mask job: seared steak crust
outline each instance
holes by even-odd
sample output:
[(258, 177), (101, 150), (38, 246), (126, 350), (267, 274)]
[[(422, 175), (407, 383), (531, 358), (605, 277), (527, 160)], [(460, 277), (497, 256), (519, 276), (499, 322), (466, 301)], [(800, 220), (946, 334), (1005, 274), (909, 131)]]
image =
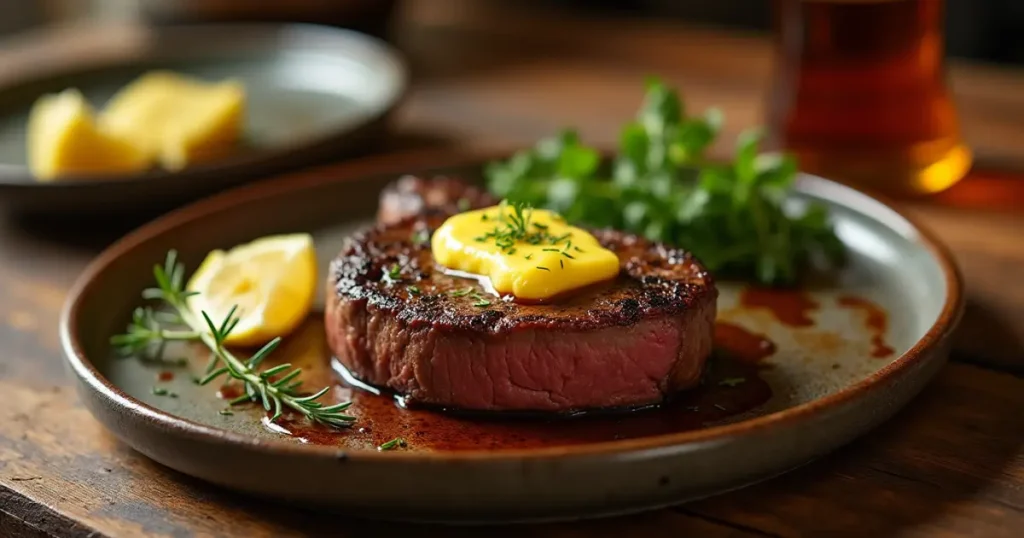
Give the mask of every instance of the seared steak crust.
[(434, 264), (427, 236), (443, 223), (445, 215), (437, 213), (371, 226), (352, 235), (329, 268), (326, 330), (332, 351), (354, 376), (370, 384), (388, 387), (405, 395), (409, 401), (466, 409), (564, 411), (592, 408), (649, 405), (697, 383), (711, 349), (717, 290), (710, 274), (687, 252), (613, 230), (592, 231), (602, 245), (619, 255), (621, 271), (617, 278), (547, 304), (519, 304), (489, 295), (476, 281), (450, 276)]
[[(495, 334), (532, 328), (585, 330), (617, 325), (629, 325), (650, 317), (676, 315), (699, 306), (718, 294), (711, 276), (688, 252), (647, 241), (636, 236), (612, 230), (591, 230), (603, 246), (619, 255), (621, 267), (620, 277), (613, 282), (595, 286), (551, 304), (520, 304), (491, 296), (475, 281), (448, 275), (434, 263), (429, 241), (413, 242), (417, 234), (430, 234), (445, 221), (443, 217), (412, 218), (396, 226), (378, 224), (351, 235), (341, 253), (330, 265), (331, 284), (338, 296), (347, 300), (363, 300), (375, 309), (391, 312), (411, 323), (429, 323), (432, 327), (450, 330), (480, 330)], [(469, 286), (492, 303), (485, 307), (473, 306), (475, 299), (458, 293)], [(396, 266), (398, 270), (398, 283), (387, 276)], [(411, 285), (420, 293), (410, 292)]]
[(388, 185), (382, 192), (380, 197), (377, 220), (382, 223), (396, 223), (411, 216), (448, 215), (471, 208), (479, 208), (496, 204), (500, 202), (484, 189), (457, 179), (444, 176), (438, 176), (427, 179), (418, 176), (406, 175)]

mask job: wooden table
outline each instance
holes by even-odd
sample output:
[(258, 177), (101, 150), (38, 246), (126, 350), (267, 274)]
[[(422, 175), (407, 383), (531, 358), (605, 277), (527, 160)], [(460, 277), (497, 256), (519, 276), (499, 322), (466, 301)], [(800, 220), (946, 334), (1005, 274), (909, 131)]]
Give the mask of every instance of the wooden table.
[[(952, 361), (925, 392), (893, 420), (836, 453), (775, 480), (737, 492), (665, 510), (609, 520), (481, 530), (357, 522), (280, 506), (226, 492), (156, 465), (115, 440), (78, 404), (58, 350), (56, 320), (67, 290), (83, 266), (111, 238), (21, 227), (14, 223), (0, 225), (0, 483), (0, 536), (386, 536), (390, 535), (603, 536), (1021, 536), (1024, 532), (1024, 295), (1024, 242), (1014, 237), (1024, 226), (1024, 182), (996, 173), (978, 175), (937, 200), (905, 204), (948, 242), (958, 256), (968, 282), (970, 305)], [(758, 122), (769, 57), (765, 39), (662, 24), (575, 18), (556, 13), (530, 21), (517, 11), (475, 2), (420, 2), (403, 14), (399, 36), (414, 59), (418, 82), (398, 121), (401, 143), (488, 146), (525, 144), (566, 124), (577, 125), (586, 138), (605, 145), (614, 142), (618, 127), (637, 107), (643, 75), (658, 72), (684, 89), (689, 105), (698, 109), (717, 103), (727, 112), (729, 141), (738, 128)], [(956, 64), (951, 73), (968, 138), (985, 162), (1011, 163), (1024, 147), (1024, 74)], [(567, 20), (578, 26), (573, 34), (565, 31)]]

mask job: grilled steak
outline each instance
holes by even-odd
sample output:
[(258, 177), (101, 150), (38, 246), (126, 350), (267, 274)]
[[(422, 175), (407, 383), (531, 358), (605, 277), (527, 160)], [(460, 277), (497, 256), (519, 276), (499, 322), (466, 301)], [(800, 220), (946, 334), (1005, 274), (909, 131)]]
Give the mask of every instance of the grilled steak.
[(428, 179), (410, 175), (400, 178), (386, 187), (381, 193), (377, 221), (385, 223), (396, 223), (410, 216), (449, 215), (472, 208), (486, 207), (499, 202), (484, 189), (457, 179), (441, 176)]
[(327, 341), (336, 357), (357, 379), (404, 394), (408, 402), (471, 410), (559, 411), (636, 406), (658, 403), (671, 394), (697, 385), (712, 347), (717, 291), (710, 275), (690, 254), (617, 231), (592, 231), (603, 246), (619, 254), (621, 273), (612, 281), (590, 287), (553, 304), (519, 304), (488, 295), (475, 281), (449, 276), (435, 265), (424, 231), (431, 232), (444, 222), (444, 214), (409, 217), (392, 224), (378, 223), (351, 236), (329, 269), (326, 320)]

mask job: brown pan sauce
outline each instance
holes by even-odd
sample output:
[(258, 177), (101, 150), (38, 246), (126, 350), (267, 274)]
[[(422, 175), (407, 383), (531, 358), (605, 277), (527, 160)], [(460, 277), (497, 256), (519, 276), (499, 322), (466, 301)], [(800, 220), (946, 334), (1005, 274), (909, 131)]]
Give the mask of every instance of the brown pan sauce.
[(809, 315), (820, 306), (808, 293), (799, 290), (780, 288), (747, 287), (740, 293), (740, 305), (745, 308), (754, 309), (760, 308), (769, 310), (777, 320), (784, 325), (791, 327), (805, 327), (814, 326), (814, 321)]
[[(769, 311), (775, 319), (784, 325), (795, 328), (813, 326), (814, 322), (810, 315), (820, 306), (807, 292), (796, 289), (747, 287), (740, 293), (740, 307), (748, 309), (763, 309)], [(895, 349), (885, 341), (888, 328), (888, 314), (883, 308), (868, 299), (851, 295), (841, 295), (836, 300), (839, 306), (863, 313), (865, 327), (871, 334), (872, 349), (871, 354), (873, 358), (886, 358), (894, 355)], [(727, 341), (736, 343), (743, 339), (741, 335), (735, 335)], [(747, 345), (752, 346), (756, 343), (748, 340)]]
[(883, 309), (874, 303), (863, 298), (855, 296), (840, 296), (838, 300), (838, 305), (863, 312), (867, 329), (871, 332), (872, 352), (872, 356), (876, 358), (885, 358), (893, 355), (895, 351), (893, 347), (886, 343), (885, 338), (888, 328), (888, 315)]
[[(286, 413), (273, 428), (280, 433), (286, 432), (303, 442), (313, 444), (375, 447), (395, 438), (403, 438), (411, 448), (450, 451), (536, 448), (559, 445), (575, 445), (662, 435), (700, 429), (756, 409), (772, 398), (772, 390), (761, 374), (768, 366), (762, 362), (776, 352), (776, 344), (765, 336), (728, 321), (718, 321), (715, 332), (715, 350), (699, 386), (674, 396), (663, 404), (641, 408), (600, 410), (560, 415), (499, 412), (464, 412), (456, 410), (406, 406), (400, 397), (377, 388), (364, 386), (346, 374), (339, 362), (329, 358), (321, 320), (311, 318), (303, 329), (301, 358), (286, 351), (276, 359), (305, 367), (309, 387), (335, 383), (331, 400), (353, 402), (347, 412), (358, 418), (351, 428), (338, 430), (310, 423), (299, 415)], [(743, 307), (768, 309), (784, 324), (801, 327), (814, 323), (809, 316), (818, 304), (806, 294), (798, 291), (748, 290), (740, 296)], [(867, 300), (845, 295), (838, 303), (843, 306), (865, 312), (866, 324), (876, 335), (875, 356), (892, 352), (882, 338), (887, 325), (885, 311)], [(219, 396), (227, 401), (242, 393), (230, 385), (220, 389)]]
[[(534, 448), (556, 445), (572, 445), (651, 436), (703, 428), (707, 423), (721, 420), (754, 409), (767, 401), (772, 395), (769, 385), (758, 376), (757, 366), (722, 358), (713, 362), (699, 387), (676, 396), (665, 404), (641, 408), (588, 411), (569, 415), (529, 414), (506, 412), (472, 412), (424, 407), (407, 407), (391, 393), (375, 394), (342, 381), (338, 382), (345, 394), (341, 399), (350, 399), (353, 403), (348, 411), (358, 418), (357, 425), (339, 435), (362, 437), (369, 444), (378, 445), (397, 437), (403, 438), (412, 446), (437, 450), (456, 450)], [(282, 420), (281, 426), (310, 443), (336, 445), (338, 432), (303, 420)]]

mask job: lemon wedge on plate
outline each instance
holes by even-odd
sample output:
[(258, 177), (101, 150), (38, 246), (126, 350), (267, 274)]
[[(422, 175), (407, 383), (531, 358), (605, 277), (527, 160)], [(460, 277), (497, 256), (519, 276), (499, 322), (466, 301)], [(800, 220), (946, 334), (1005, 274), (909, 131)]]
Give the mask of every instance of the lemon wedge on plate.
[(317, 283), (317, 263), (312, 237), (307, 234), (290, 234), (264, 237), (228, 250), (215, 250), (210, 252), (188, 282), (186, 289), (197, 294), (189, 298), (189, 306), (201, 320), (201, 312), (205, 311), (214, 323), (220, 324), (235, 305), (239, 322), (225, 341), (225, 345), (244, 346), (257, 346), (291, 332), (305, 319), (312, 307)]

